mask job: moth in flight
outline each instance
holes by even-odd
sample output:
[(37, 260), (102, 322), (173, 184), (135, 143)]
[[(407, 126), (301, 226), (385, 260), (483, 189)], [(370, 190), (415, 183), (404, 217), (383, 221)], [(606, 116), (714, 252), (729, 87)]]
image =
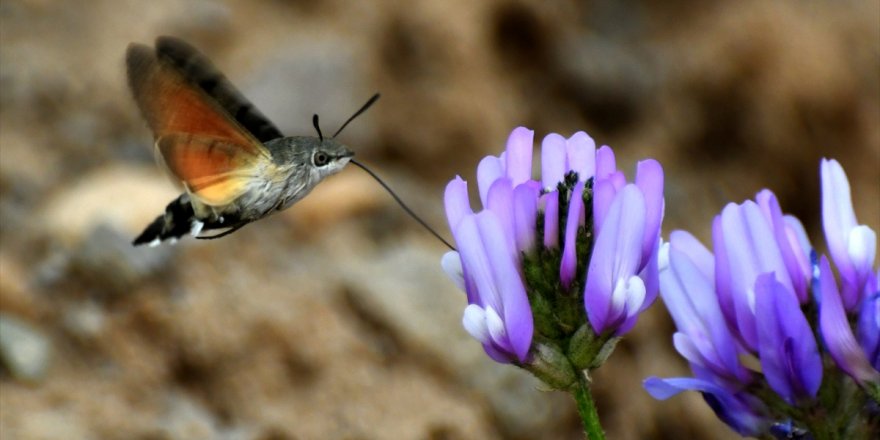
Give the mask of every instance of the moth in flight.
[(231, 233), (254, 221), (287, 208), (304, 197), (325, 178), (340, 171), (350, 162), (365, 170), (385, 188), (406, 212), (448, 246), (453, 248), (404, 204), (378, 176), (362, 164), (351, 159), (354, 152), (334, 139), (348, 123), (370, 107), (380, 96), (375, 94), (328, 139), (323, 136), (319, 127), (317, 114), (312, 117), (318, 136), (286, 136), (234, 87), (228, 79), (199, 51), (180, 39), (164, 36), (156, 39), (155, 48), (135, 43), (130, 44), (126, 53), (127, 78), (135, 100), (154, 135), (157, 159), (184, 188), (184, 193), (168, 204), (163, 214), (159, 216), (133, 241), (134, 245), (149, 244), (154, 247), (164, 240), (176, 240), (187, 234), (202, 239), (218, 238)]
[[(342, 170), (353, 156), (351, 150), (333, 138), (307, 136), (286, 137), (240, 93), (206, 57), (186, 42), (172, 37), (158, 37), (154, 49), (142, 44), (130, 44), (126, 54), (128, 81), (136, 102), (154, 135), (157, 159), (186, 191), (168, 205), (165, 211), (134, 240), (135, 245), (147, 243), (154, 245), (165, 239), (177, 239), (188, 233), (199, 238), (216, 238), (233, 232), (253, 221), (288, 207), (305, 196), (323, 179)], [(224, 230), (212, 235), (200, 235), (203, 231)], [(362, 112), (377, 99), (377, 94), (363, 107)]]

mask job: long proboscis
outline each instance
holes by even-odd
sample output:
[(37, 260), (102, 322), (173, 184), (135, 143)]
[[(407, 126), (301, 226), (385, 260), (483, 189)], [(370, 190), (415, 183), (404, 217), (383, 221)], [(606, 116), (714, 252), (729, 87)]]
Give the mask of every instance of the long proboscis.
[(422, 219), (409, 208), (399, 197), (378, 175), (361, 163), (351, 159), (351, 163), (352, 163), (362, 169), (378, 182), (394, 199), (401, 207), (409, 215), (451, 250), (455, 251), (456, 249)]

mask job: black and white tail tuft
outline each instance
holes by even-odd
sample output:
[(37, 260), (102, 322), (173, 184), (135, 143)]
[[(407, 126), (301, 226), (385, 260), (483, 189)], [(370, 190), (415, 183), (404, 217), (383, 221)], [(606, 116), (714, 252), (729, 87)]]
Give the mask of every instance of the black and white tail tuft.
[(148, 244), (154, 246), (165, 240), (176, 240), (185, 235), (195, 231), (195, 236), (199, 232), (196, 228), (201, 229), (202, 223), (195, 218), (193, 208), (189, 201), (188, 195), (184, 194), (179, 197), (167, 205), (164, 214), (156, 218), (133, 242), (135, 246), (144, 244)]

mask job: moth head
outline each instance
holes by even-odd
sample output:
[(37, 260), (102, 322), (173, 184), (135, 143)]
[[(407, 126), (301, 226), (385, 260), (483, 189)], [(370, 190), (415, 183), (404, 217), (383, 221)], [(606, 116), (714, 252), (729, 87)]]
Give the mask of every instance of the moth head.
[(350, 160), (354, 153), (344, 145), (332, 139), (325, 139), (314, 143), (309, 155), (306, 159), (313, 170), (322, 176), (333, 174), (340, 171)]

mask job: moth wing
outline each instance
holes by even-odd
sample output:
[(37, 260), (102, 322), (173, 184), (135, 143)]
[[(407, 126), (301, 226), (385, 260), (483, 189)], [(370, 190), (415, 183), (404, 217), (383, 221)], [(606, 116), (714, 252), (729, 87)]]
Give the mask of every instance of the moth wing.
[(274, 166), (271, 161), (262, 156), (255, 156), (243, 153), (242, 146), (231, 142), (225, 139), (203, 135), (181, 134), (170, 134), (159, 138), (156, 143), (157, 156), (171, 174), (180, 180), (188, 191), (201, 202), (210, 206), (222, 206), (234, 201), (252, 187), (263, 183), (265, 174), (271, 174), (269, 168)]
[(184, 41), (173, 37), (162, 36), (157, 38), (155, 45), (157, 57), (175, 68), (191, 83), (207, 95), (243, 128), (261, 142), (267, 142), (284, 136), (279, 129), (248, 100), (211, 62), (206, 56)]
[(271, 154), (252, 134), (245, 129), (215, 100), (196, 84), (188, 79), (182, 71), (166, 57), (158, 57), (152, 49), (145, 45), (133, 44), (128, 47), (126, 57), (128, 80), (136, 101), (155, 136), (158, 155), (172, 175), (203, 203), (212, 206), (225, 205), (243, 194), (266, 167), (272, 166)]

